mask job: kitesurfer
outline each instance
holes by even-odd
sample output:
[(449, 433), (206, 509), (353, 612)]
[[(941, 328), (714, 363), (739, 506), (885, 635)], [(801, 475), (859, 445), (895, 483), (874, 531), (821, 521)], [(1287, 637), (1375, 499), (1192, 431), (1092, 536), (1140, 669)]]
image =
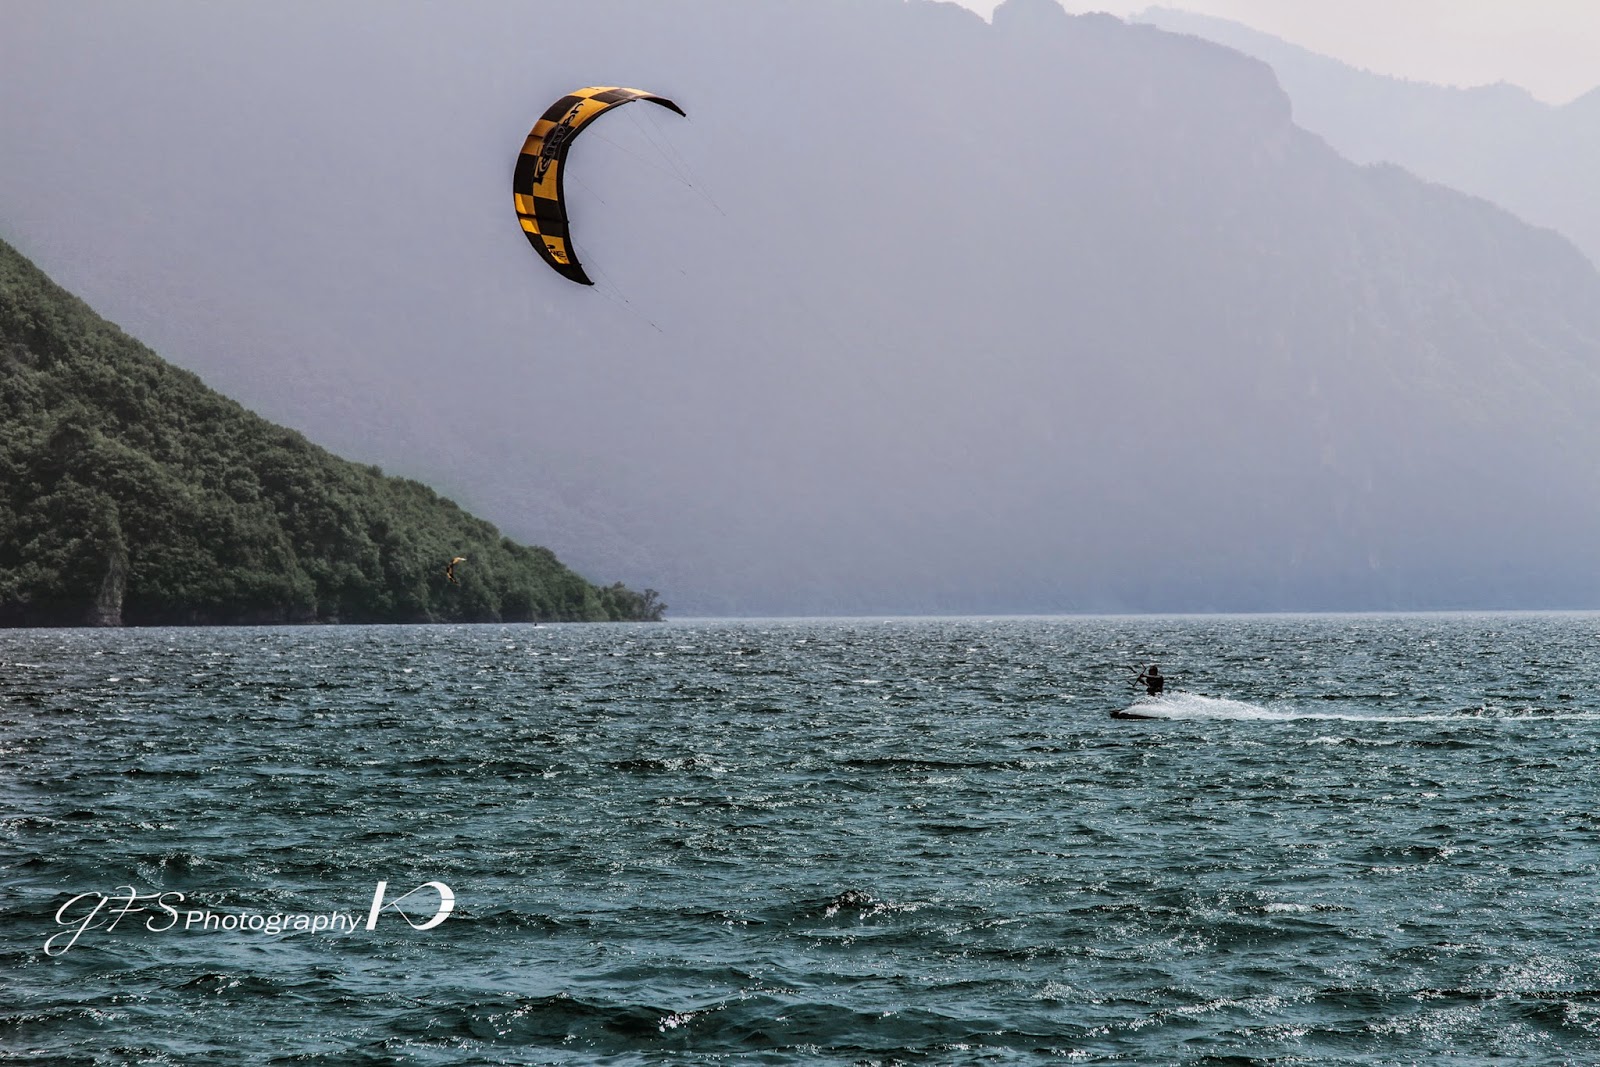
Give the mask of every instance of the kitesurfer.
[(1152, 664), (1144, 671), (1138, 675), (1137, 683), (1144, 685), (1148, 696), (1157, 696), (1163, 693), (1166, 679), (1161, 675), (1157, 665)]

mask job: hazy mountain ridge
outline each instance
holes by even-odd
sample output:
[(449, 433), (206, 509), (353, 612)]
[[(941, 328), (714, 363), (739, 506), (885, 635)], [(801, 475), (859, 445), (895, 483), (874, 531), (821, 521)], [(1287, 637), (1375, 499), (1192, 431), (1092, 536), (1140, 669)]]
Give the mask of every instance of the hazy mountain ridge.
[(1498, 203), (1533, 224), (1557, 230), (1579, 245), (1593, 262), (1600, 263), (1600, 204), (1592, 191), (1600, 184), (1600, 86), (1562, 106), (1544, 104), (1516, 85), (1498, 84), (1463, 89), (1407, 80), (1365, 71), (1229, 20), (1155, 6), (1137, 16), (1143, 23), (1227, 45), (1271, 65), (1293, 102), (1296, 121), (1357, 162), (1392, 161), (1429, 180), (1440, 182)]
[[(0, 144), (32, 148), (0, 183), (0, 208), (45, 262), (69, 264), (74, 286), (234, 394), (348, 453), (421, 477), (584, 569), (656, 586), (686, 612), (1001, 611), (1557, 606), (1600, 602), (1586, 547), (1600, 531), (1600, 486), (1584, 462), (1600, 409), (1600, 278), (1569, 244), (1490, 205), (1389, 167), (1356, 167), (1296, 124), (1269, 67), (1222, 46), (1100, 16), (1069, 17), (1050, 0), (1007, 0), (990, 24), (955, 5), (890, 0), (513, 5), (485, 0), (442, 17), (426, 6), (340, 7), (303, 33), (313, 7), (136, 19), (108, 8), (97, 26), (117, 47), (78, 41), (84, 68), (127, 79), (115, 102), (40, 65), (51, 23), (1, 54), (29, 85), (49, 84), (41, 111), (0, 123)], [(574, 234), (598, 290), (567, 285), (532, 257), (510, 211), (509, 166), (531, 120), (561, 91), (597, 81), (633, 85), (675, 98), (690, 118), (622, 108), (573, 148)], [(122, 180), (102, 190), (93, 226), (82, 220), (72, 143), (87, 127), (114, 139)]]

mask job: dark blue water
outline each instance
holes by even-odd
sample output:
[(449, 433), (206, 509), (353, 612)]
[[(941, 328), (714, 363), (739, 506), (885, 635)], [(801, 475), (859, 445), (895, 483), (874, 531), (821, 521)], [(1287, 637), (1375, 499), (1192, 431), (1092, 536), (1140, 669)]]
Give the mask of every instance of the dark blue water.
[[(1600, 615), (715, 622), (612, 626), (0, 631), (0, 1059), (21, 1063), (647, 1064), (702, 1063), (1574, 1064), (1600, 1062), (1599, 791)], [(1127, 667), (1155, 661), (1174, 679), (1166, 698), (1136, 698)], [(415, 890), (366, 928), (378, 881), (385, 905)], [(1154, 719), (1111, 719), (1132, 706)]]

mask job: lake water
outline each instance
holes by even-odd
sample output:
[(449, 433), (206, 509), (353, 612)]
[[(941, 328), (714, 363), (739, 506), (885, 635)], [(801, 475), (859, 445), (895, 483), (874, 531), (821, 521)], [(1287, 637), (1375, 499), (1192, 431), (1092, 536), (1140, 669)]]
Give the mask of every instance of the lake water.
[[(1600, 615), (1495, 615), (695, 621), (645, 625), (0, 631), (0, 1059), (20, 1063), (654, 1064), (685, 1063), (1581, 1064), (1600, 1061), (1599, 815)], [(1129, 668), (1155, 661), (1172, 680), (1165, 698), (1137, 697)], [(1111, 719), (1132, 706), (1155, 719)]]

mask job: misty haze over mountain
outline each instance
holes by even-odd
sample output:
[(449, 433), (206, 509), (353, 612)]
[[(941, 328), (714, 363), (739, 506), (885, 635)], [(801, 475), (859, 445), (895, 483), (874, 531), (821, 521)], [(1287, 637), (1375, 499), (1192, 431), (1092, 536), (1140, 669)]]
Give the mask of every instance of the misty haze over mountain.
[(1360, 163), (1394, 162), (1420, 176), (1489, 199), (1530, 222), (1559, 231), (1579, 245), (1594, 263), (1600, 260), (1600, 86), (1571, 102), (1557, 107), (1539, 101), (1517, 86), (1502, 84), (1466, 89), (1443, 87), (1366, 72), (1231, 21), (1159, 7), (1142, 12), (1139, 21), (1224, 44), (1269, 63), (1293, 102), (1295, 122), (1323, 137), (1342, 154)]
[[(0, 38), (0, 233), (99, 311), (212, 386), (346, 456), (425, 481), (519, 539), (547, 545), (579, 572), (657, 588), (678, 614), (1600, 606), (1592, 546), (1600, 536), (1600, 276), (1574, 245), (1491, 204), (1388, 166), (1361, 167), (1293, 123), (1289, 101), (1266, 64), (1211, 43), (1101, 16), (1068, 17), (1052, 0), (1006, 0), (990, 24), (955, 5), (901, 0), (696, 0), (317, 4), (31, 5)], [(633, 104), (601, 119), (574, 144), (568, 176), (575, 240), (596, 289), (566, 283), (532, 255), (511, 209), (510, 170), (530, 124), (561, 93), (588, 84), (631, 85), (674, 98), (690, 117)]]

